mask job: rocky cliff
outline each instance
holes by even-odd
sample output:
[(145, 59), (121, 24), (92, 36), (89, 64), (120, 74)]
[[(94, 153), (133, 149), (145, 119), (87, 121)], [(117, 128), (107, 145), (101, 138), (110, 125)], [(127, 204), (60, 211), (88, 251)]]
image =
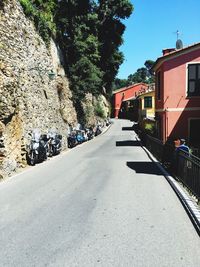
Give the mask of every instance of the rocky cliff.
[(94, 125), (96, 125), (98, 121), (105, 121), (103, 120), (109, 116), (110, 116), (110, 105), (104, 95), (99, 95), (98, 97), (91, 95), (93, 94), (87, 93), (89, 94), (86, 94), (82, 102), (83, 117), (82, 120), (85, 126), (88, 127)]
[(72, 95), (60, 60), (60, 52), (55, 43), (51, 41), (50, 47), (47, 48), (45, 44), (36, 31), (33, 23), (26, 18), (20, 5), (17, 0), (4, 0), (0, 5), (0, 177), (4, 177), (10, 174), (18, 168), (26, 165), (25, 155), (26, 153), (25, 149), (30, 139), (30, 134), (33, 129), (37, 128), (43, 133), (47, 133), (49, 129), (55, 129), (58, 133), (63, 135), (63, 148), (66, 148), (66, 133), (68, 124), (77, 124), (76, 113), (71, 100)]

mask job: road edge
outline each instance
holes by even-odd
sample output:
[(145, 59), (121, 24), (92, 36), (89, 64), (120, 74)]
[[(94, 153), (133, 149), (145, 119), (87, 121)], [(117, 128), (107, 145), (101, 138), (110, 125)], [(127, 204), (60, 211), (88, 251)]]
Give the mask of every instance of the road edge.
[(91, 141), (95, 140), (98, 137), (102, 135), (108, 131), (112, 125), (114, 123), (112, 123), (107, 126), (103, 128), (101, 134), (100, 133), (97, 137), (96, 135), (95, 138), (81, 144), (71, 149), (69, 148), (64, 149), (61, 153), (55, 156), (56, 157), (49, 158), (46, 160), (40, 163), (40, 164), (33, 167), (33, 166), (28, 165), (24, 166), (26, 167), (20, 168), (15, 172), (11, 175), (7, 177), (4, 179), (0, 180), (0, 185), (5, 183), (27, 172), (31, 171), (32, 168), (36, 168), (46, 165), (44, 164), (48, 164), (54, 160), (58, 160), (62, 157), (66, 156), (66, 154), (70, 153), (72, 150), (82, 146), (86, 144)]
[(164, 176), (178, 197), (180, 201), (187, 213), (199, 236), (200, 236), (200, 209), (196, 203), (195, 201), (183, 187), (167, 172), (161, 164), (151, 153), (148, 149), (141, 144), (141, 140), (138, 138), (136, 139), (139, 141), (141, 146), (151, 160), (152, 161), (155, 163), (162, 172)]

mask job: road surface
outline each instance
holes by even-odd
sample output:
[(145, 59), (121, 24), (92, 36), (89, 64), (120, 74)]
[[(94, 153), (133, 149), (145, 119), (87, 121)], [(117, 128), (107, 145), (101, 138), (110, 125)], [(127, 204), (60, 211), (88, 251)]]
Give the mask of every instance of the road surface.
[(174, 192), (156, 165), (152, 162), (136, 140), (134, 132), (130, 130), (131, 122), (124, 120), (116, 120), (107, 132), (91, 141), (62, 154), (34, 167), (29, 168), (22, 173), (0, 184), (0, 266), (23, 267), (41, 266), (92, 267), (183, 267), (200, 267), (200, 239), (185, 211)]

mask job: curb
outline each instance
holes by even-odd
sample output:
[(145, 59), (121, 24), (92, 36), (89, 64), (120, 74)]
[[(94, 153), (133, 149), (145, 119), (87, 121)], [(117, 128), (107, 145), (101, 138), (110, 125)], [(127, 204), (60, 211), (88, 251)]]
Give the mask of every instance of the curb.
[(150, 159), (155, 163), (162, 172), (164, 176), (178, 197), (187, 213), (199, 236), (200, 236), (200, 209), (196, 203), (189, 194), (172, 176), (168, 173), (157, 159), (153, 156), (149, 150), (141, 144), (141, 140), (137, 137), (136, 136), (137, 141), (139, 141), (143, 149), (147, 154)]
[(108, 125), (105, 130), (104, 129), (100, 135), (105, 133), (109, 130), (113, 123), (111, 123), (110, 125), (109, 123), (109, 127)]
[(32, 168), (35, 168), (43, 166), (46, 164), (48, 164), (54, 160), (58, 160), (63, 157), (67, 154), (71, 152), (74, 149), (77, 149), (79, 146), (79, 148), (84, 145), (88, 143), (87, 142), (93, 141), (98, 137), (102, 135), (108, 131), (112, 125), (112, 122), (109, 126), (105, 127), (101, 133), (102, 134), (100, 134), (94, 138), (86, 142), (84, 142), (73, 148), (73, 149), (67, 148), (60, 153), (61, 154), (56, 155), (56, 157), (49, 158), (46, 160), (40, 163), (40, 164), (33, 167), (28, 165), (23, 168), (19, 169), (10, 176), (9, 176), (4, 179), (0, 180), (0, 185), (11, 180), (12, 179), (25, 173), (31, 171)]

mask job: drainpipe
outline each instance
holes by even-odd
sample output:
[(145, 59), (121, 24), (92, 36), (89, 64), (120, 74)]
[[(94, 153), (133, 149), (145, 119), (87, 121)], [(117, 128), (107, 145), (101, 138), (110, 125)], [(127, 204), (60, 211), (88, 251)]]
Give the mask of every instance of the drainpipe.
[(167, 125), (166, 118), (166, 109), (164, 109), (163, 114), (163, 134), (162, 132), (163, 136), (163, 140), (162, 140), (164, 144), (166, 141), (166, 123)]
[(164, 115), (165, 127), (163, 135), (164, 133), (164, 140), (162, 141), (166, 142), (168, 138), (168, 106), (164, 111)]

